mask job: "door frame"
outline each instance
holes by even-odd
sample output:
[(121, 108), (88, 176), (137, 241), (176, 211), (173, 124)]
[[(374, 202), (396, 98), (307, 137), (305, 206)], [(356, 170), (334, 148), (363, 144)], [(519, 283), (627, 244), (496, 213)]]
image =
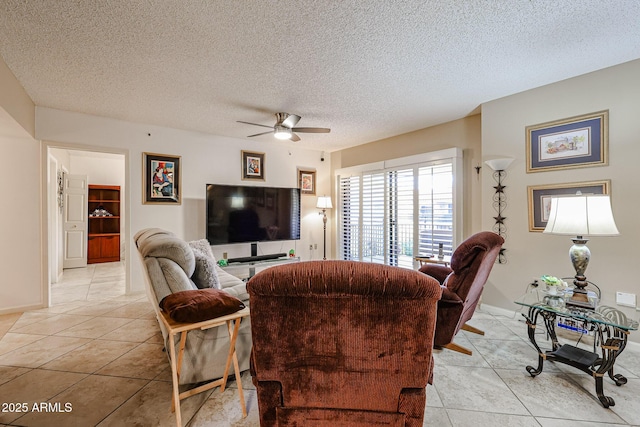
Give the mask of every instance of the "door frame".
[(58, 257), (51, 256), (58, 253), (58, 235), (57, 230), (58, 218), (58, 214), (59, 207), (57, 198), (54, 199), (54, 193), (57, 197), (58, 161), (51, 153), (47, 153), (47, 196), (47, 211), (49, 227), (47, 231), (49, 233), (47, 242), (48, 260), (49, 263), (48, 268), (49, 279), (52, 284), (59, 280), (58, 267)]
[[(121, 149), (110, 147), (48, 141), (43, 140), (41, 144), (41, 153), (40, 158), (41, 170), (48, 172), (49, 162), (49, 148), (90, 152), (116, 154), (123, 155), (125, 164), (124, 188), (120, 195), (125, 201), (124, 211), (120, 215), (124, 217), (124, 229), (120, 236), (124, 241), (125, 281), (125, 293), (129, 294), (131, 290), (131, 258), (130, 243), (131, 209), (130, 184), (131, 180), (130, 173), (130, 151), (126, 149)], [(41, 191), (41, 210), (42, 248), (47, 249), (42, 251), (41, 256), (42, 273), (41, 278), (42, 300), (46, 307), (51, 307), (51, 298), (49, 274), (49, 267), (50, 248), (49, 244), (50, 228), (55, 225), (51, 224), (51, 219), (48, 214), (51, 192), (48, 181), (48, 173), (41, 173), (42, 179), (41, 183), (43, 191)]]

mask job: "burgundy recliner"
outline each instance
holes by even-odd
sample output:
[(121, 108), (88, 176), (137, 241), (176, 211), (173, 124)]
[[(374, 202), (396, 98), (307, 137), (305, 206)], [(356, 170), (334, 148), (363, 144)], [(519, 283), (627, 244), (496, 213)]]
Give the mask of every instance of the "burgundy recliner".
[(472, 317), (479, 301), (485, 284), (504, 241), (502, 237), (493, 232), (483, 231), (471, 236), (458, 246), (451, 257), (451, 267), (437, 264), (426, 264), (418, 270), (436, 279), (443, 286), (443, 295), (438, 304), (437, 320), (434, 341), (435, 348), (443, 347), (471, 355), (471, 351), (452, 342), (457, 332), (461, 329), (484, 335), (484, 332), (465, 324)]
[(375, 425), (422, 427), (426, 400), (425, 387), (432, 377), (433, 367), (432, 351), (437, 302), (443, 292), (435, 279), (415, 271), (378, 264), (349, 261), (310, 261), (272, 267), (257, 274), (247, 284), (250, 300), (253, 344), (251, 361), (253, 381), (256, 385), (261, 427), (278, 426), (331, 427), (337, 426), (368, 427)]

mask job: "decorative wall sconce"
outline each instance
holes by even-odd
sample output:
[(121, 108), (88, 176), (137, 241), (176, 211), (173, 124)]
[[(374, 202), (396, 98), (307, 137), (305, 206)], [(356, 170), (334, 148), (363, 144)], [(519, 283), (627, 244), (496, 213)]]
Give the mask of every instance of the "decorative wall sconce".
[[(495, 192), (493, 196), (493, 207), (497, 212), (497, 216), (494, 217), (495, 223), (493, 229), (497, 234), (506, 239), (506, 227), (504, 223), (506, 217), (502, 216), (507, 204), (504, 189), (507, 187), (503, 185), (503, 180), (506, 175), (506, 170), (514, 160), (513, 158), (499, 158), (495, 159), (484, 161), (494, 171), (493, 176), (497, 184), (494, 188)], [(505, 248), (504, 245), (500, 251), (499, 255), (497, 259), (498, 263), (506, 263)]]

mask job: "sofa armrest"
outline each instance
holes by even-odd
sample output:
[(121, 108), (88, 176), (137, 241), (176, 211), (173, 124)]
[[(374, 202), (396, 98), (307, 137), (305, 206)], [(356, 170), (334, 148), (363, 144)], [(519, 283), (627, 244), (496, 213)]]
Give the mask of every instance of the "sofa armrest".
[(445, 281), (447, 277), (451, 274), (453, 270), (449, 267), (439, 264), (425, 264), (418, 270), (422, 273), (430, 276), (434, 278), (442, 285)]
[(227, 272), (223, 269), (216, 265), (216, 270), (221, 288), (221, 289), (244, 302), (248, 306), (249, 295), (246, 289), (246, 283), (242, 280), (234, 276)]

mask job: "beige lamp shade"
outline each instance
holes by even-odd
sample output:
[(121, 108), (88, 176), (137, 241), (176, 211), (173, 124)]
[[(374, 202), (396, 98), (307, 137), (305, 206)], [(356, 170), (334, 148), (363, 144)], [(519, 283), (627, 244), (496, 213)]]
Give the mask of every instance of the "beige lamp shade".
[(331, 209), (333, 208), (332, 204), (331, 197), (327, 196), (319, 196), (317, 199), (317, 203), (316, 208), (321, 209)]
[(586, 195), (584, 196), (572, 196), (552, 198), (549, 217), (544, 233), (579, 236), (614, 236), (619, 234), (613, 217), (609, 195)]

